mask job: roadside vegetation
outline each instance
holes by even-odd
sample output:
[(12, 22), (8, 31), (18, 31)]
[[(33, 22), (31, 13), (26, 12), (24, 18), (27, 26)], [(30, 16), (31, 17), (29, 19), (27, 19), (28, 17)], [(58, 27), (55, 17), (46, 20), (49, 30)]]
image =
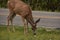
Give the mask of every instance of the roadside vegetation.
[[(56, 11), (60, 11), (60, 0), (21, 0), (23, 1), (31, 6), (32, 10), (36, 10), (47, 11), (54, 11), (52, 12)], [(7, 8), (7, 1), (9, 0), (0, 0), (0, 8)]]
[(60, 40), (60, 30), (53, 28), (41, 28), (43, 27), (37, 28), (37, 33), (36, 37), (34, 37), (32, 31), (30, 27), (29, 29), (29, 33), (25, 35), (24, 36), (23, 30), (24, 32), (23, 27), (24, 26), (15, 26), (15, 28), (16, 32), (12, 32), (12, 26), (10, 26), (11, 32), (8, 32), (7, 30), (7, 26), (5, 25), (0, 25), (0, 40)]

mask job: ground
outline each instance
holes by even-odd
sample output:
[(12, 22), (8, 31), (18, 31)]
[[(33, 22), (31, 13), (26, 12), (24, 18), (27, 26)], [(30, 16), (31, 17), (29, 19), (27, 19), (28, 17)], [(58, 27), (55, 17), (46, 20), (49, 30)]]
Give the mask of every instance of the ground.
[(8, 32), (6, 27), (8, 26), (5, 25), (0, 25), (0, 40), (60, 40), (60, 28), (59, 30), (54, 28), (41, 28), (43, 27), (37, 28), (37, 34), (35, 38), (33, 35), (33, 33), (30, 27), (29, 29), (29, 33), (25, 35), (24, 36), (24, 32), (22, 31), (24, 31), (23, 27), (19, 26), (15, 26), (15, 28), (16, 32), (13, 32), (12, 30), (12, 26), (10, 26), (10, 28), (11, 32)]

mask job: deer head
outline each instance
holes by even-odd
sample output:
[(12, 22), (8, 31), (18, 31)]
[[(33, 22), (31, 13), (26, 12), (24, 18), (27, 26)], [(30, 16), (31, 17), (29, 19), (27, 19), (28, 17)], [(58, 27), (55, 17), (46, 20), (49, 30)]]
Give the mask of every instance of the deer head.
[(36, 20), (35, 24), (33, 24), (32, 28), (34, 35), (36, 35), (36, 31), (37, 27), (36, 27), (38, 22), (40, 21), (40, 18)]

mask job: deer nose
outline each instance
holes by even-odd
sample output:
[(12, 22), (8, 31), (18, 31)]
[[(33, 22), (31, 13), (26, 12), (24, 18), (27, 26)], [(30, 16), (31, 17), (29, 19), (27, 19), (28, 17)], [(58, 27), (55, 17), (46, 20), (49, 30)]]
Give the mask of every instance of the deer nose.
[(34, 34), (35, 35), (36, 35), (35, 31)]

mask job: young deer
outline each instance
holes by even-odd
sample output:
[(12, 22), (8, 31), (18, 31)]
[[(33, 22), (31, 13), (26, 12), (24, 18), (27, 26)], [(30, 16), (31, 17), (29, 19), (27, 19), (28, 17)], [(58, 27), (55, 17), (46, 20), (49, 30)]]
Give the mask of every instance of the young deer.
[[(40, 21), (40, 17), (36, 22), (34, 22), (32, 14), (32, 11), (30, 7), (28, 7), (30, 6), (26, 4), (20, 0), (8, 0), (7, 6), (8, 6), (10, 12), (7, 19), (8, 21), (8, 26), (9, 26), (9, 21), (10, 21), (12, 25), (13, 25), (12, 21), (13, 23), (13, 19), (16, 15), (16, 14), (20, 15), (23, 21), (24, 25), (24, 32), (25, 34), (28, 30), (27, 31), (28, 25), (29, 22), (31, 24), (34, 35), (36, 35), (36, 31), (35, 33), (36, 30), (36, 26), (39, 21)], [(15, 31), (14, 28), (15, 27), (13, 27), (13, 31)], [(8, 28), (7, 26), (7, 28), (9, 32), (9, 27)]]

